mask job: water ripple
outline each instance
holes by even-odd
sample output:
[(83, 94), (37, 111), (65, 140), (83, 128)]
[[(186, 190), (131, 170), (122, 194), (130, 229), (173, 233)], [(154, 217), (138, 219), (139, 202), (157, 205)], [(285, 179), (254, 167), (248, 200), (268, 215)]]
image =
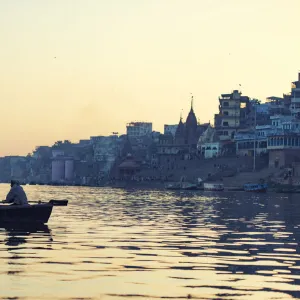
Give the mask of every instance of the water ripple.
[[(288, 196), (275, 194), (257, 195), (241, 193), (215, 193), (168, 191), (128, 190), (101, 188), (25, 186), (30, 199), (42, 200), (57, 199), (69, 199), (68, 207), (55, 207), (48, 225), (29, 228), (4, 227), (0, 229), (1, 240), (0, 249), (0, 280), (2, 284), (0, 299), (59, 299), (63, 300), (80, 299), (140, 299), (283, 299), (300, 298), (299, 286), (300, 280), (300, 203), (295, 195)], [(0, 185), (0, 191), (5, 195), (9, 185)]]

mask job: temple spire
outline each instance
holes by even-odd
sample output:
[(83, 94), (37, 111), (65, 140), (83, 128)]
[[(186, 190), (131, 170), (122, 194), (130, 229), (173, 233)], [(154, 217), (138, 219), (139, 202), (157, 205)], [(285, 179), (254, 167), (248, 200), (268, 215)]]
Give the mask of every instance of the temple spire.
[(191, 94), (191, 110), (193, 110), (193, 101), (194, 101), (192, 93)]

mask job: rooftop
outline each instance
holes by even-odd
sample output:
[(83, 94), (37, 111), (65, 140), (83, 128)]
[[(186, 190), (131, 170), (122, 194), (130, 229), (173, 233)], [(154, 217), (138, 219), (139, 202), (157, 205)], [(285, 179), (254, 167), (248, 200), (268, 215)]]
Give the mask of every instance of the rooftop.
[(283, 101), (283, 98), (274, 96), (271, 96), (266, 98), (268, 100), (270, 100), (270, 102), (273, 101)]
[(152, 125), (152, 122), (131, 122), (126, 124), (128, 125), (126, 126), (132, 127), (137, 126)]

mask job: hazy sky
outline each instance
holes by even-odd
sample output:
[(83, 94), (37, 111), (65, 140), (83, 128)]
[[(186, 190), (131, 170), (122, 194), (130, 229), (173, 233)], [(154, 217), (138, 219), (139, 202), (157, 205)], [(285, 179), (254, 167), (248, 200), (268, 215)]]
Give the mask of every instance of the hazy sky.
[(181, 109), (185, 118), (189, 110), (191, 93), (193, 92), (195, 113), (201, 122), (212, 120), (218, 109), (218, 95), (229, 92), (241, 85), (243, 94), (264, 100), (268, 96), (289, 92), (291, 81), (296, 80), (300, 64), (300, 40), (298, 36), (300, 0), (47, 0), (0, 0), (0, 63), (1, 67), (0, 90), (1, 110), (0, 155), (23, 154), (30, 152), (38, 145), (51, 145), (57, 140), (68, 139), (75, 141), (95, 135), (105, 135), (115, 131), (125, 133), (127, 121), (153, 121), (154, 129), (162, 131), (165, 123), (173, 124), (178, 122)]

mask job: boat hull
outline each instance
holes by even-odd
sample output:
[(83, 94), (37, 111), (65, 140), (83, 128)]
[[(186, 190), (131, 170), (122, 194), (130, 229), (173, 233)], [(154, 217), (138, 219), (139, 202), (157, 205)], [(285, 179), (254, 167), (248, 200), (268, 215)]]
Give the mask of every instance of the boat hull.
[(184, 190), (197, 190), (198, 188), (196, 184), (184, 182), (181, 184), (181, 188)]
[(267, 190), (267, 184), (245, 184), (244, 187), (244, 191), (248, 192), (252, 192), (265, 193)]
[(167, 183), (165, 186), (166, 189), (171, 190), (197, 190), (200, 188), (197, 185), (197, 184), (186, 182), (175, 182), (171, 183)]
[(43, 224), (47, 223), (52, 213), (53, 205), (49, 204), (38, 204), (34, 205), (26, 205), (22, 206), (16, 205), (0, 205), (0, 223), (38, 223)]
[(220, 183), (204, 183), (204, 191), (223, 191), (224, 189), (224, 185)]

